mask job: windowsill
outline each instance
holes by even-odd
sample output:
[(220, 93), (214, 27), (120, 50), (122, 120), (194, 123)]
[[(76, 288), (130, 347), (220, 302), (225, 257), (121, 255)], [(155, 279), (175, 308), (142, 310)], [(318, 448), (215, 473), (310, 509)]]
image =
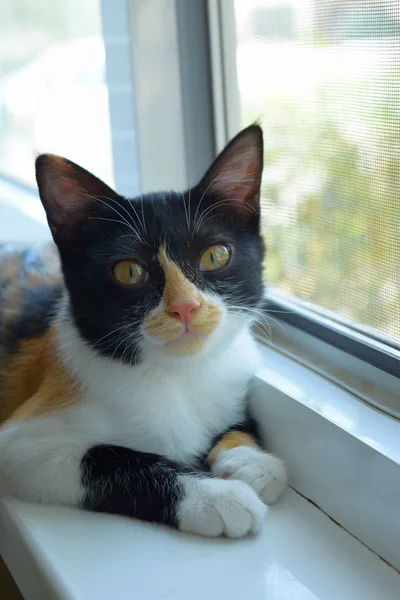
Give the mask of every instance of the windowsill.
[(251, 398), (251, 410), (261, 426), (261, 432), (265, 446), (284, 459), (288, 466), (291, 487), (313, 502), (359, 540), (395, 568), (400, 570), (400, 512), (400, 421), (378, 410), (307, 367), (267, 346), (262, 346), (264, 365), (256, 378)]
[[(400, 576), (390, 565), (400, 568), (399, 546), (400, 465), (398, 444), (400, 423), (367, 405), (305, 367), (269, 348), (263, 346), (265, 365), (256, 378), (251, 400), (252, 410), (260, 422), (268, 447), (285, 459), (289, 467), (292, 490), (270, 511), (262, 533), (255, 538), (236, 541), (203, 539), (178, 533), (169, 529), (118, 517), (94, 514), (67, 508), (28, 504), (7, 498), (0, 506), (0, 552), (26, 599), (84, 600), (134, 597), (186, 599), (225, 597), (229, 591), (230, 598), (267, 598), (271, 600), (292, 597), (301, 600), (362, 598), (366, 600), (399, 598)], [(317, 507), (301, 496), (309, 498)]]
[(256, 383), (264, 382), (279, 392), (308, 408), (342, 430), (400, 466), (400, 421), (363, 401), (351, 393), (291, 358), (281, 353), (274, 348), (262, 345), (263, 367), (257, 374)]
[(325, 514), (293, 491), (289, 491), (277, 506), (271, 508), (260, 536), (243, 540), (207, 539), (183, 534), (167, 528), (117, 517), (100, 515), (62, 507), (50, 507), (6, 500), (2, 508), (1, 528), (2, 552), (7, 564), (26, 599), (77, 600), (135, 598), (186, 600), (203, 600), (207, 598), (256, 599), (280, 600), (287, 597), (302, 600), (328, 600), (361, 598), (365, 600), (396, 600), (400, 584), (400, 575), (329, 519)]

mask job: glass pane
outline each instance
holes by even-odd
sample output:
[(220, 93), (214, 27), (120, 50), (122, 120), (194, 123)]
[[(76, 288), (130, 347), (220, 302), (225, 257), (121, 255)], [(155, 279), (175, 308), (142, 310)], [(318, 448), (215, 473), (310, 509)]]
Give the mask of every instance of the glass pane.
[(105, 82), (105, 53), (101, 34), (100, 11), (100, 0), (1, 0), (0, 5), (0, 174), (32, 186), (35, 186), (33, 165), (36, 152), (50, 152), (63, 155), (93, 171), (109, 183), (113, 185), (111, 146), (107, 88)]
[(259, 118), (265, 131), (265, 166), (262, 191), (265, 234), (269, 250), (266, 262), (268, 283), (283, 291), (332, 311), (361, 325), (371, 327), (393, 340), (400, 340), (400, 18), (398, 0), (235, 0), (237, 39), (237, 70), (243, 126)]

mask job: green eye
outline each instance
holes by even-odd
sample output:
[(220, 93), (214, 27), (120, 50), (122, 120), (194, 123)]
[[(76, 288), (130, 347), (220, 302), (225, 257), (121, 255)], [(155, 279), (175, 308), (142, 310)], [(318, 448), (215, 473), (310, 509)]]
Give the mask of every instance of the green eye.
[(208, 272), (215, 271), (224, 267), (227, 265), (231, 257), (231, 252), (229, 247), (225, 245), (221, 244), (217, 244), (210, 247), (207, 251), (202, 254), (200, 261), (200, 271), (206, 271)]
[(113, 272), (115, 279), (120, 283), (127, 286), (131, 286), (136, 285), (142, 283), (146, 280), (148, 275), (144, 268), (138, 263), (132, 260), (122, 260), (115, 265)]

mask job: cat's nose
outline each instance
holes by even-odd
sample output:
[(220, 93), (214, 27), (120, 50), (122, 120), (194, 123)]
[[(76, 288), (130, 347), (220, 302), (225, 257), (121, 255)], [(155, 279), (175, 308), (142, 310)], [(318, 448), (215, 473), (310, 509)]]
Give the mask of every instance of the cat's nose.
[(183, 303), (174, 303), (168, 306), (167, 310), (168, 314), (182, 322), (183, 324), (188, 325), (193, 317), (193, 313), (201, 304), (196, 300), (191, 301)]

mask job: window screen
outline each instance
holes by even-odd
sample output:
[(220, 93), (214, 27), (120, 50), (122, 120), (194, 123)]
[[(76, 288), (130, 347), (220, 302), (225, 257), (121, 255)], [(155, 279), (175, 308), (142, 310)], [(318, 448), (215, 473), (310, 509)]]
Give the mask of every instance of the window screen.
[(259, 119), (265, 132), (265, 164), (262, 193), (264, 230), (268, 248), (266, 275), (269, 284), (290, 295), (305, 300), (381, 335), (397, 345), (400, 340), (400, 7), (398, 0), (235, 0), (237, 52), (237, 70), (242, 126)]

